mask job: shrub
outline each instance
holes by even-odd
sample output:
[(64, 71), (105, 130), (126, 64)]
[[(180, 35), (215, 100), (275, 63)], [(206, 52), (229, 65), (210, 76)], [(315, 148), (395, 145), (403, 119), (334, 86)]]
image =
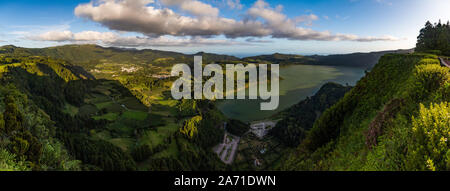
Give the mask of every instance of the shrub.
[(428, 51), (423, 51), (426, 53), (438, 55), (441, 55), (442, 53), (442, 51), (440, 50), (426, 50)]
[[(433, 92), (443, 86), (445, 82), (449, 81), (450, 77), (449, 75), (450, 73), (449, 69), (445, 67), (442, 67), (438, 64), (426, 64), (417, 66), (414, 74), (415, 78), (415, 91), (414, 93), (417, 99), (422, 100), (425, 95), (429, 95), (429, 93)], [(434, 62), (428, 59), (424, 59), (420, 61), (423, 63)]]
[(418, 63), (418, 65), (422, 65), (435, 64), (439, 65), (440, 64), (439, 60), (438, 60), (434, 58), (423, 58), (425, 59), (421, 59)]
[(413, 134), (411, 147), (409, 150), (409, 165), (411, 169), (426, 170), (450, 170), (449, 160), (450, 150), (450, 146), (449, 142), (450, 136), (450, 104), (446, 102), (438, 104), (432, 104), (429, 108), (425, 108), (423, 104), (420, 105), (420, 114), (416, 117), (412, 117), (412, 128)]
[(3, 114), (1, 112), (0, 114), (0, 133), (3, 133), (5, 128), (5, 122), (3, 118)]
[(190, 138), (192, 138), (197, 134), (198, 130), (198, 128), (202, 120), (202, 116), (196, 116), (186, 121), (184, 125), (180, 130), (180, 132)]
[(27, 171), (31, 170), (26, 162), (22, 160), (17, 161), (16, 159), (16, 155), (13, 154), (4, 149), (0, 149), (0, 171)]
[(447, 81), (436, 93), (434, 97), (434, 100), (439, 101), (441, 101), (446, 100), (444, 101), (450, 100), (450, 81)]
[(177, 115), (178, 113), (179, 117), (189, 117), (194, 116), (199, 113), (198, 112), (197, 101), (195, 100), (186, 100), (184, 99), (179, 102), (178, 102), (177, 106), (176, 106), (178, 110)]
[(42, 154), (40, 158), (40, 162), (42, 166), (42, 170), (61, 170), (76, 171), (81, 169), (81, 161), (77, 160), (73, 160), (69, 153), (65, 149), (63, 144), (57, 141), (46, 141), (43, 143), (42, 150)]

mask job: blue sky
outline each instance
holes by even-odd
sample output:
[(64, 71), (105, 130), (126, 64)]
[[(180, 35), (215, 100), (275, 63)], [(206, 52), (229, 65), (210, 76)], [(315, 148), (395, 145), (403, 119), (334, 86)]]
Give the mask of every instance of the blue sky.
[[(427, 20), (436, 22), (440, 19), (444, 22), (450, 19), (450, 1), (446, 0), (295, 0), (278, 1), (274, 0), (163, 0), (105, 0), (92, 2), (88, 0), (71, 1), (43, 0), (24, 0), (10, 1), (0, 0), (0, 45), (11, 44), (24, 47), (44, 47), (76, 43), (94, 43), (106, 46), (115, 46), (159, 49), (191, 53), (202, 51), (243, 56), (272, 53), (276, 52), (302, 54), (327, 54), (374, 51), (407, 48), (413, 48), (419, 31)], [(165, 9), (165, 16), (154, 16)], [(120, 15), (118, 10), (125, 10)], [(144, 10), (141, 14), (134, 14)], [(182, 21), (185, 25), (178, 25)]]

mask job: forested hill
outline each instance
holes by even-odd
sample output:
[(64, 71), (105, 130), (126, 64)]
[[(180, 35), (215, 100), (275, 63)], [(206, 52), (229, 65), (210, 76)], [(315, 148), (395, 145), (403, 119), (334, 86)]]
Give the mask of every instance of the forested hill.
[(387, 170), (391, 171), (404, 170), (450, 170), (450, 119), (450, 69), (440, 65), (436, 55), (413, 53), (415, 54), (389, 54), (382, 57), (377, 65), (348, 93), (339, 102), (323, 113), (298, 147), (296, 152), (291, 155), (283, 167), (284, 170)]
[(304, 56), (291, 54), (286, 54), (274, 53), (276, 54), (266, 55), (262, 55), (244, 58), (241, 60), (251, 63), (268, 62), (270, 63), (281, 64), (307, 64), (313, 61), (313, 59)]
[(385, 51), (365, 53), (360, 53), (344, 54), (323, 56), (317, 55), (310, 56), (306, 56), (287, 54), (281, 54), (277, 53), (270, 55), (264, 55), (244, 58), (241, 60), (248, 62), (267, 62), (281, 64), (304, 64), (317, 65), (338, 66), (355, 67), (362, 68), (370, 70), (372, 68), (377, 64), (380, 57), (386, 54), (393, 53), (411, 53), (415, 50), (411, 49), (405, 50), (399, 50)]
[(360, 53), (344, 54), (324, 56), (310, 56), (308, 57), (314, 61), (310, 62), (315, 65), (341, 66), (352, 67), (357, 67), (366, 69), (370, 70), (376, 65), (381, 57), (386, 54), (395, 53), (411, 53), (415, 51), (412, 49), (408, 49), (404, 50), (399, 50), (385, 51), (365, 53)]
[(201, 55), (211, 62), (228, 60), (231, 61), (239, 60), (239, 58), (232, 56), (207, 53), (201, 52), (191, 55), (174, 52), (146, 49), (142, 50), (122, 48), (107, 48), (96, 45), (68, 45), (45, 48), (22, 48), (9, 45), (0, 47), (0, 54), (4, 54), (22, 56), (47, 56), (53, 58), (66, 60), (76, 65), (80, 65), (89, 68), (90, 63), (94, 64), (99, 63), (122, 64), (132, 63), (135, 64), (164, 64), (187, 63), (193, 62), (193, 55)]
[(0, 56), (0, 132), (1, 136), (0, 157), (0, 170), (82, 170), (82, 162), (75, 159), (66, 148), (63, 140), (57, 138), (57, 134), (70, 131), (81, 131), (81, 127), (97, 124), (86, 120), (76, 119), (62, 112), (65, 103), (77, 104), (81, 102), (85, 87), (80, 80), (92, 81), (85, 76), (69, 68), (73, 66), (64, 61), (41, 57), (18, 57)]
[(379, 52), (361, 53), (321, 56), (317, 55), (309, 56), (305, 56), (290, 54), (281, 54), (277, 53), (269, 55), (262, 55), (240, 59), (233, 56), (207, 53), (201, 52), (191, 55), (174, 52), (145, 49), (144, 50), (117, 48), (107, 48), (96, 45), (69, 45), (45, 48), (22, 48), (9, 45), (0, 47), (0, 54), (16, 55), (23, 56), (46, 56), (54, 58), (67, 60), (77, 66), (81, 66), (87, 70), (95, 69), (97, 65), (136, 65), (145, 66), (152, 65), (156, 66), (167, 67), (177, 63), (193, 63), (193, 55), (202, 55), (205, 61), (209, 62), (226, 63), (234, 63), (238, 62), (249, 63), (265, 63), (288, 64), (306, 64), (319, 65), (338, 66), (357, 67), (367, 69), (371, 69), (378, 61), (381, 56), (390, 53), (411, 53), (414, 49), (403, 50), (383, 51)]
[[(108, 171), (143, 170), (220, 170), (225, 168), (211, 151), (212, 145), (218, 144), (223, 138), (223, 131), (215, 126), (225, 120), (210, 101), (178, 101), (164, 98), (165, 87), (154, 88), (158, 90), (144, 92), (150, 96), (158, 97), (152, 103), (151, 111), (142, 101), (134, 96), (132, 91), (117, 81), (102, 79), (94, 79), (84, 75), (85, 71), (79, 72), (80, 68), (74, 69), (73, 65), (63, 60), (37, 56), (12, 56), (0, 54), (0, 170), (104, 170)], [(138, 86), (137, 82), (130, 81), (129, 86), (134, 87)], [(147, 79), (139, 83), (149, 83)]]
[(339, 101), (346, 93), (353, 88), (350, 86), (345, 86), (338, 84), (330, 82), (322, 86), (318, 92), (313, 96), (309, 97), (295, 105), (280, 113), (282, 120), (278, 122), (276, 126), (270, 132), (270, 134), (277, 138), (285, 145), (289, 147), (293, 147), (297, 146), (306, 135), (306, 132), (312, 128), (314, 123), (320, 116), (324, 111)]

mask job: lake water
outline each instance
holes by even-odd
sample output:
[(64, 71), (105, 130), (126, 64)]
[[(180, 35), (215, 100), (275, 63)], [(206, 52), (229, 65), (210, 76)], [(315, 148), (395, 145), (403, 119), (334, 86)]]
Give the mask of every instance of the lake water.
[(344, 84), (355, 85), (360, 78), (364, 76), (364, 69), (357, 68), (326, 66), (298, 65), (280, 67), (280, 75), (283, 80), (280, 80), (280, 103), (277, 110), (269, 111), (260, 111), (260, 103), (269, 101), (257, 100), (222, 100), (217, 102), (217, 106), (227, 117), (241, 120), (247, 122), (261, 120), (268, 118), (281, 111), (305, 99), (306, 97), (314, 95), (320, 88), (324, 84), (328, 82), (334, 82)]

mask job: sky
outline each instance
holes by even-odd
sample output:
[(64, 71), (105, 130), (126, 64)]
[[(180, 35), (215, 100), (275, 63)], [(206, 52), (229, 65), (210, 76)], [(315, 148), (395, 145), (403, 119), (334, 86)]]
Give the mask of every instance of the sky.
[(434, 22), (450, 20), (450, 0), (270, 0), (92, 0), (39, 0), (18, 0), (14, 1), (0, 0), (0, 45), (13, 45), (23, 47), (36, 48), (72, 44), (97, 44), (103, 46), (110, 46), (143, 49), (156, 49), (187, 53), (206, 52), (244, 56), (263, 54), (282, 53), (310, 55), (315, 54), (336, 54), (413, 48), (420, 30), (427, 20)]

